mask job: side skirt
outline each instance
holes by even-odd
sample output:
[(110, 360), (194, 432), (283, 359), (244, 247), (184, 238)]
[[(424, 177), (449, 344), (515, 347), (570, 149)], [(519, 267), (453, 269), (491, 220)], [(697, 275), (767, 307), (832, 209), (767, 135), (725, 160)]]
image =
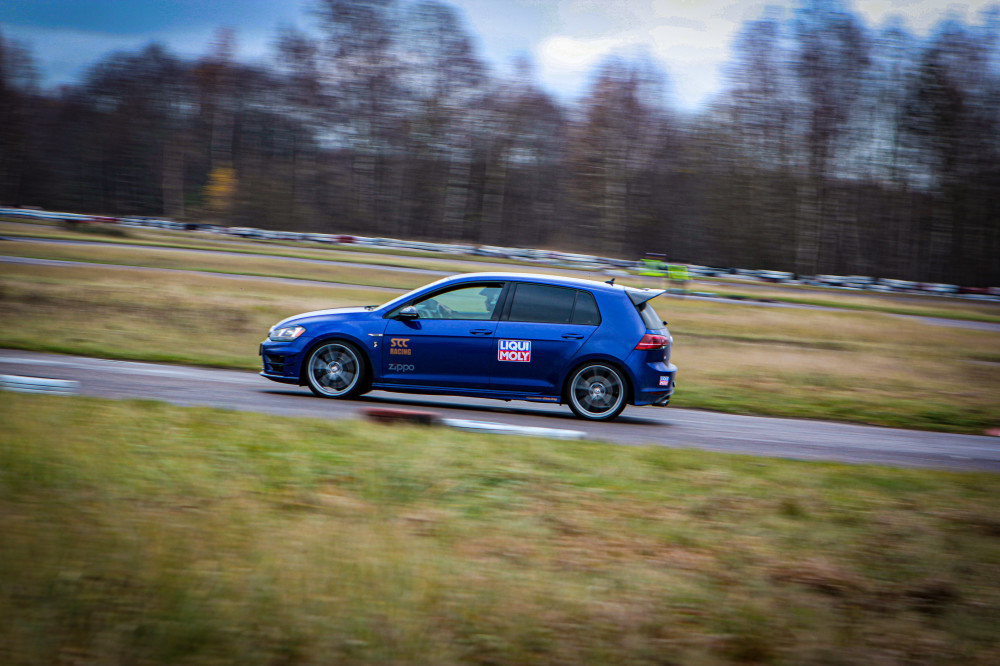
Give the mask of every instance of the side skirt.
[(535, 394), (527, 394), (515, 392), (486, 390), (482, 389), (464, 389), (452, 387), (416, 387), (408, 385), (389, 384), (376, 382), (372, 384), (372, 390), (379, 390), (402, 393), (436, 395), (450, 395), (511, 401), (515, 400), (561, 404), (561, 396)]

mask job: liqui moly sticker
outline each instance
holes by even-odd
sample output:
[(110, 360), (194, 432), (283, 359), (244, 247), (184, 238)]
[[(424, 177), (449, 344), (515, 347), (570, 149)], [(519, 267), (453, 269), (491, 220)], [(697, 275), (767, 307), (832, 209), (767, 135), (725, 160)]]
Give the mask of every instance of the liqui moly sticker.
[(531, 341), (527, 340), (499, 340), (498, 361), (531, 362)]
[(670, 384), (670, 376), (660, 376), (659, 381), (659, 385), (662, 386), (669, 386)]

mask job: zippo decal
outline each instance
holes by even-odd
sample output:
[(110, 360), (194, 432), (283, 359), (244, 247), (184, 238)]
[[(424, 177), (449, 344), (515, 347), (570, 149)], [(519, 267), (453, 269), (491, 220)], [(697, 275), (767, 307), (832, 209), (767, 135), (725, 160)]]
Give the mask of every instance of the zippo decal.
[(498, 357), (498, 361), (531, 362), (531, 341), (525, 340), (504, 340), (499, 340)]
[(412, 372), (415, 370), (415, 366), (411, 364), (390, 363), (388, 366), (388, 370), (391, 372), (397, 372), (401, 373)]
[(409, 347), (410, 338), (390, 338), (390, 347), (389, 351), (390, 355), (403, 355), (408, 356), (412, 355), (412, 351)]

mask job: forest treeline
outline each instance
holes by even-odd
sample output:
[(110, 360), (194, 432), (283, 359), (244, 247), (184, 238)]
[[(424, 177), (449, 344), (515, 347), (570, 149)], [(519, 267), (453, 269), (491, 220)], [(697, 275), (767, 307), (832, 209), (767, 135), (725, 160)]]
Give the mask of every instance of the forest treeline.
[(855, 274), (987, 286), (1000, 282), (1000, 9), (984, 13), (975, 21), (945, 19), (927, 36), (914, 35), (898, 20), (874, 28), (839, 0), (801, 0), (787, 11), (772, 10), (741, 26), (721, 90), (697, 112), (684, 112), (671, 105), (669, 76), (648, 57), (628, 53), (609, 57), (593, 71), (587, 92), (573, 102), (559, 101), (540, 87), (527, 60), (498, 75), (477, 53), (477, 43), (452, 6), (432, 0), (317, 0), (310, 32), (280, 31), (271, 59), (251, 66), (233, 58), (233, 34), (223, 30), (200, 58), (182, 58), (155, 44), (134, 52), (115, 53), (93, 64), (79, 83), (43, 91), (29, 49), (0, 34), (0, 203), (116, 215), (166, 216), (269, 228), (565, 249), (631, 258), (655, 251), (679, 262), (815, 273)]

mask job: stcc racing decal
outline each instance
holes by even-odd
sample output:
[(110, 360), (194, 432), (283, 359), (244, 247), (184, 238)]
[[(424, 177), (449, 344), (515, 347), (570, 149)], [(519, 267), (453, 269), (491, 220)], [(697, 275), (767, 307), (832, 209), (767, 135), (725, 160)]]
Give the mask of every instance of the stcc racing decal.
[(498, 361), (527, 362), (531, 361), (531, 340), (507, 340), (499, 339), (498, 357)]
[(390, 355), (403, 355), (408, 356), (412, 355), (412, 351), (409, 347), (410, 338), (390, 338), (390, 347), (389, 351)]

